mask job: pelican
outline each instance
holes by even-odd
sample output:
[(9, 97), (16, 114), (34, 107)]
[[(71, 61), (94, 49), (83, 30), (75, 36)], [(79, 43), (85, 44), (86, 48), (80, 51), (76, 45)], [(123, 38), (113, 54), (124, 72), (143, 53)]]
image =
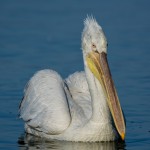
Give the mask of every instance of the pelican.
[(84, 27), (82, 35), (82, 47), (84, 66), (84, 72), (76, 72), (64, 80), (60, 76), (57, 72), (49, 69), (39, 71), (33, 75), (27, 84), (24, 90), (24, 96), (20, 105), (19, 110), (20, 117), (25, 121), (25, 131), (30, 134), (48, 139), (70, 141), (94, 142), (101, 141), (114, 141), (120, 138), (123, 140), (125, 139), (125, 121), (121, 106), (118, 97), (111, 75), (107, 60), (107, 41), (103, 31), (101, 27), (93, 17), (87, 17), (84, 22)]

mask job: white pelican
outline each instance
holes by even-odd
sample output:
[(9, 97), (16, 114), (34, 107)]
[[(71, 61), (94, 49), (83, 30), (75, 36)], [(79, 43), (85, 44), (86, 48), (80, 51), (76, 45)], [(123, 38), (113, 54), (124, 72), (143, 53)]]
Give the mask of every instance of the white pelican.
[(52, 70), (42, 70), (36, 73), (30, 80), (26, 86), (24, 92), (24, 96), (22, 101), (20, 105), (20, 116), (25, 122), (25, 130), (26, 132), (37, 136), (44, 137), (49, 139), (53, 139), (71, 141), (95, 142), (98, 141), (113, 141), (120, 137), (124, 140), (125, 136), (125, 123), (123, 114), (109, 68), (107, 61), (107, 41), (102, 29), (100, 25), (91, 17), (87, 17), (84, 23), (84, 29), (82, 35), (82, 46), (84, 65), (85, 72), (77, 72), (69, 76), (67, 79), (63, 80), (58, 73)]

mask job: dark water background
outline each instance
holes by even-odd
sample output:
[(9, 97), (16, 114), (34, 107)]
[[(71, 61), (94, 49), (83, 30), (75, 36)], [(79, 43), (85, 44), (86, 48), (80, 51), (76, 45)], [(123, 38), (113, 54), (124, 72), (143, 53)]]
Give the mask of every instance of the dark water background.
[[(104, 1), (96, 0), (91, 1), (85, 0), (40, 0), (36, 1), (2, 0), (0, 2), (0, 149), (60, 149), (70, 149), (78, 150), (91, 149), (96, 150), (100, 149), (104, 150), (123, 149), (146, 150), (150, 149), (150, 1), (148, 0)], [(29, 136), (25, 136), (24, 131), (23, 122), (17, 118), (18, 110), (18, 106), (23, 94), (23, 89), (26, 83), (36, 70), (48, 68), (56, 70), (64, 77), (78, 70), (83, 70), (83, 66), (81, 48), (81, 32), (83, 28), (83, 21), (87, 14), (93, 14), (104, 30), (109, 43), (108, 56), (110, 66), (116, 85), (127, 122), (127, 134), (125, 143), (117, 143), (113, 142), (109, 143), (80, 143), (52, 141), (48, 142), (44, 140)]]

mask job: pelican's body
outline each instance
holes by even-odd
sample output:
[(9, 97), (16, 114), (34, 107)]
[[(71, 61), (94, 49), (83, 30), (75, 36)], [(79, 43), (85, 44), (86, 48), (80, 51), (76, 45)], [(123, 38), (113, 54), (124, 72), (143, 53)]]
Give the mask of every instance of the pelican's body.
[[(58, 73), (52, 70), (43, 70), (38, 72), (31, 78), (26, 87), (24, 92), (25, 92), (23, 100), (20, 106), (20, 114), (21, 118), (25, 121), (25, 129), (27, 133), (33, 134), (41, 137), (45, 137), (51, 139), (63, 140), (72, 141), (88, 141), (92, 142), (101, 141), (112, 141), (116, 139), (120, 136), (124, 140), (125, 130), (124, 120), (118, 98), (113, 84), (107, 64), (106, 56), (107, 42), (103, 32), (101, 28), (93, 18), (87, 18), (85, 22), (85, 27), (82, 36), (82, 44), (84, 64), (85, 68), (85, 72), (77, 72), (69, 76), (67, 79), (63, 80)], [(100, 58), (100, 64), (98, 61)]]

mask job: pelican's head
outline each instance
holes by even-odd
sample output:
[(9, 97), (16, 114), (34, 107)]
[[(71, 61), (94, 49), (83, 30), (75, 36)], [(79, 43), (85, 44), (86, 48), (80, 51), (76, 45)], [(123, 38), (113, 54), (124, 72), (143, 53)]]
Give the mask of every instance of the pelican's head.
[(92, 51), (98, 51), (99, 53), (103, 52), (107, 53), (107, 41), (105, 36), (101, 27), (96, 21), (93, 17), (87, 17), (87, 18), (84, 22), (84, 29), (82, 35), (82, 45), (83, 53), (88, 53)]
[(124, 140), (125, 136), (125, 123), (124, 118), (120, 104), (116, 90), (112, 79), (109, 67), (107, 60), (107, 41), (102, 29), (98, 24), (95, 19), (92, 18), (94, 17), (87, 17), (87, 18), (84, 23), (85, 23), (85, 25), (82, 36), (82, 47), (83, 51), (84, 59), (86, 62), (87, 66), (93, 74), (99, 81), (102, 87), (104, 93), (107, 99), (107, 103), (109, 107), (111, 113), (117, 130), (123, 140)]

